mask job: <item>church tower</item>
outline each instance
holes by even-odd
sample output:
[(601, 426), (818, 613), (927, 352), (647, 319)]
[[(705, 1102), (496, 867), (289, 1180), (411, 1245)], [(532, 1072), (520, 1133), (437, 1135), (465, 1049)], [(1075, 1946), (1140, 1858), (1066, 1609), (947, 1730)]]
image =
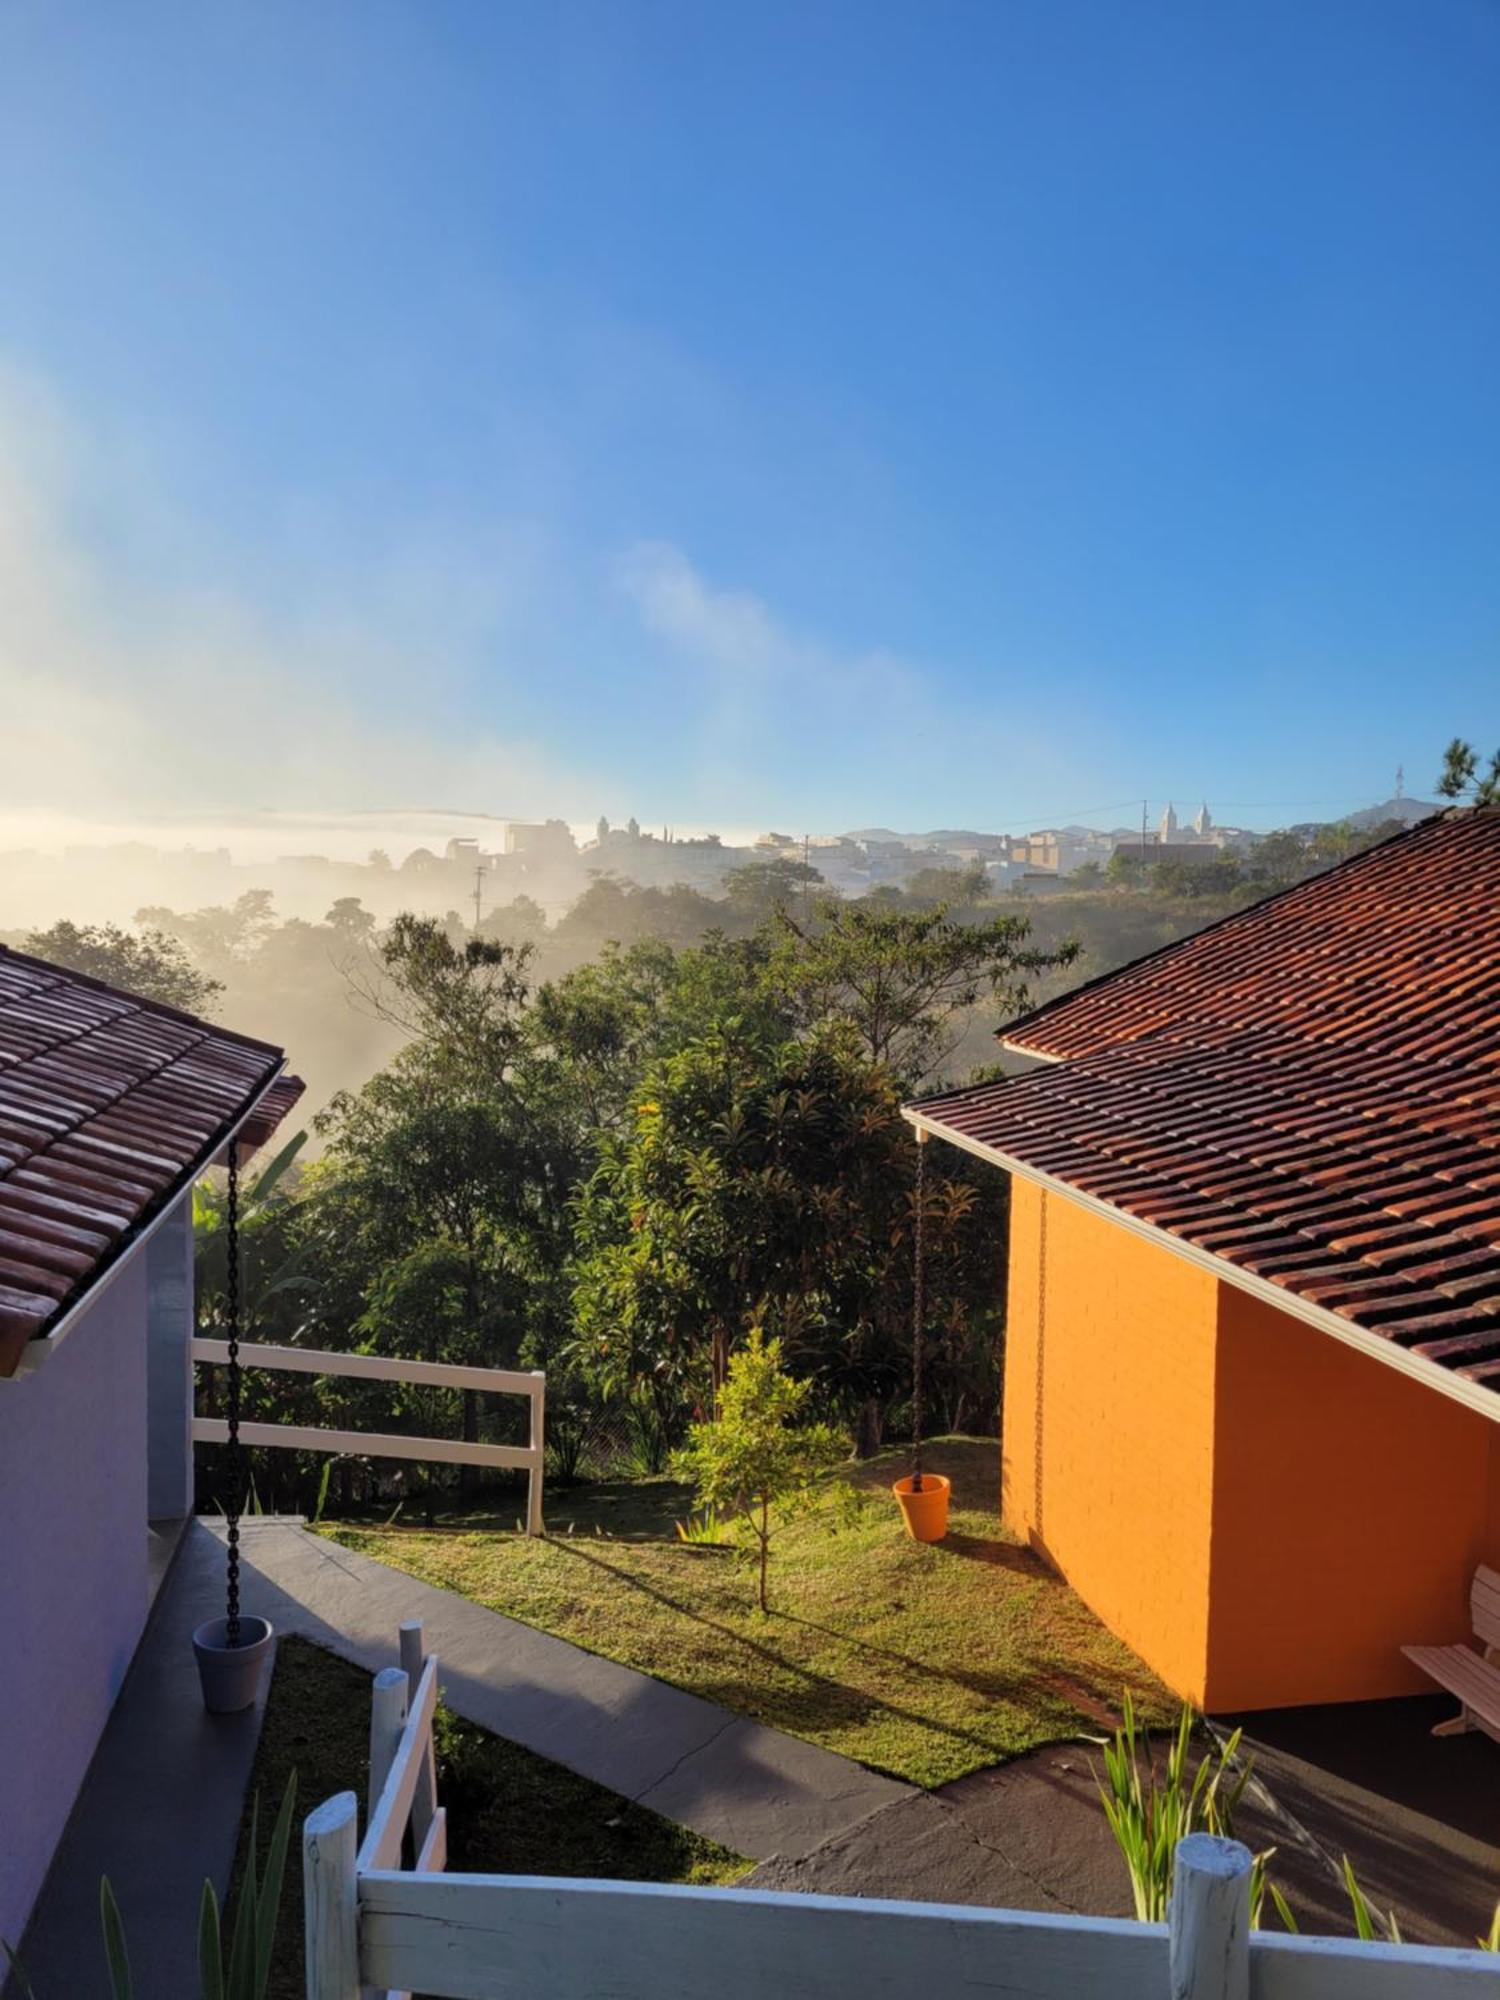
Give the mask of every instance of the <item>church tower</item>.
[(1200, 809), (1193, 822), (1194, 831), (1202, 838), (1207, 838), (1212, 831), (1214, 824), (1206, 801), (1201, 804)]
[(1161, 819), (1159, 829), (1159, 839), (1162, 844), (1172, 843), (1177, 837), (1179, 824), (1174, 805), (1169, 803)]

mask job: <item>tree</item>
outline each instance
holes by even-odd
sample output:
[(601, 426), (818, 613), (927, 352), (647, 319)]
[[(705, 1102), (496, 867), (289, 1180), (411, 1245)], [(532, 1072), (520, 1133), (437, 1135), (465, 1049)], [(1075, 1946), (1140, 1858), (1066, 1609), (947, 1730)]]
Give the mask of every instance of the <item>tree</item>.
[[(330, 1262), (352, 1266), (357, 1316), (352, 1330), (376, 1350), (485, 1366), (518, 1366), (526, 1328), (529, 1205), (535, 1183), (524, 1135), (517, 1129), (509, 1101), (478, 1090), (466, 1091), (419, 1045), (408, 1050), (357, 1094), (342, 1094), (318, 1122), (331, 1141), (317, 1179), (315, 1223)], [(471, 1443), (479, 1438), (478, 1394), (462, 1392), (463, 1437)], [(474, 1488), (471, 1468), (464, 1468), (460, 1484), (466, 1494)]]
[(577, 1204), (580, 1258), (574, 1295), (582, 1352), (604, 1387), (647, 1391), (663, 1403), (694, 1393), (717, 1401), (734, 1347), (756, 1324), (786, 1338), (806, 1373), (819, 1373), (829, 1396), (844, 1403), (892, 1386), (891, 1353), (900, 1293), (886, 1282), (911, 1174), (913, 1151), (890, 1072), (865, 1060), (847, 1029), (824, 1033), (812, 1042), (779, 1040), (762, 1025), (731, 1018), (653, 1067), (638, 1094), (629, 1127), (609, 1138)]
[(437, 919), (401, 913), (377, 946), (374, 977), (349, 974), (354, 990), (375, 1013), (405, 1030), (425, 1051), (428, 1062), (458, 1068), (467, 1075), (467, 1088), (500, 1088), (522, 1042), (520, 1019), (529, 999), (530, 948), (457, 933)]
[(805, 902), (809, 895), (825, 887), (824, 878), (817, 869), (802, 861), (778, 856), (765, 860), (751, 861), (734, 869), (726, 876), (724, 884), (725, 900), (731, 912), (758, 924), (794, 903)]
[(966, 867), (926, 866), (915, 871), (905, 883), (905, 898), (908, 905), (929, 905), (941, 903), (949, 909), (967, 909), (983, 903), (988, 895), (989, 886), (985, 868), (980, 861)]
[(360, 898), (353, 896), (344, 896), (336, 899), (323, 920), (345, 941), (363, 941), (375, 928), (375, 917), (364, 908)]
[(1487, 770), (1481, 771), (1478, 755), (1471, 744), (1456, 737), (1446, 749), (1443, 770), (1436, 784), (1441, 797), (1461, 801), (1467, 798), (1474, 806), (1492, 806), (1500, 804), (1500, 749), (1493, 754)]
[(158, 929), (147, 929), (136, 936), (113, 924), (80, 926), (61, 920), (48, 929), (28, 934), (28, 950), (54, 963), (148, 999), (195, 1013), (208, 1013), (223, 984), (199, 971), (182, 942)]
[(972, 924), (954, 920), (946, 903), (916, 912), (826, 898), (818, 902), (814, 921), (804, 925), (781, 910), (768, 976), (804, 1026), (843, 1020), (854, 1029), (872, 1061), (889, 1067), (905, 1088), (916, 1089), (939, 1068), (961, 1040), (967, 1014), (987, 995), (1007, 1014), (1019, 1012), (1027, 998), (1029, 975), (1070, 963), (1077, 951), (1070, 943), (1050, 952), (1028, 946), (1029, 922), (1019, 916), (998, 916)]
[(275, 927), (270, 891), (250, 889), (239, 896), (231, 907), (212, 906), (190, 913), (177, 913), (164, 906), (147, 906), (135, 911), (136, 923), (168, 934), (182, 943), (200, 964), (216, 976), (229, 974), (235, 966), (252, 958)]
[(847, 1441), (830, 1425), (802, 1423), (813, 1386), (794, 1379), (782, 1369), (782, 1344), (755, 1328), (730, 1365), (717, 1421), (694, 1423), (680, 1460), (702, 1506), (742, 1516), (754, 1537), (760, 1612), (768, 1613), (768, 1563), (773, 1527), (772, 1508), (781, 1512), (806, 1497), (818, 1474), (834, 1466), (846, 1453)]

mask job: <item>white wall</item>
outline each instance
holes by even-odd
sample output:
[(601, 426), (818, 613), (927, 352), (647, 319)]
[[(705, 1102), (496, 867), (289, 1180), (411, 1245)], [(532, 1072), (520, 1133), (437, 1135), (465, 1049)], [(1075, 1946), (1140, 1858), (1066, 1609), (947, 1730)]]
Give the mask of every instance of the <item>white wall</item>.
[(58, 1347), (34, 1371), (0, 1382), (0, 1823), (0, 1936), (18, 1941), (143, 1627), (147, 1609), (147, 1256), (137, 1250)]
[(151, 1519), (183, 1518), (193, 1512), (193, 1453), (191, 1431), (193, 1408), (193, 1370), (190, 1351), (194, 1330), (194, 1254), (190, 1193), (163, 1220), (145, 1247), (148, 1297), (148, 1508)]

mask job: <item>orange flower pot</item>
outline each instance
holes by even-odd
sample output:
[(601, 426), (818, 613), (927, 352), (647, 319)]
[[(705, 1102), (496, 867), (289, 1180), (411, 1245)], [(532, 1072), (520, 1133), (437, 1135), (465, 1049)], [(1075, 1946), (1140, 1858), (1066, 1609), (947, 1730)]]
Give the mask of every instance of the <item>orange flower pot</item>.
[(907, 1533), (914, 1539), (929, 1543), (941, 1540), (947, 1532), (947, 1520), (951, 1483), (945, 1476), (924, 1472), (920, 1491), (915, 1490), (912, 1475), (896, 1480), (892, 1489), (900, 1505)]

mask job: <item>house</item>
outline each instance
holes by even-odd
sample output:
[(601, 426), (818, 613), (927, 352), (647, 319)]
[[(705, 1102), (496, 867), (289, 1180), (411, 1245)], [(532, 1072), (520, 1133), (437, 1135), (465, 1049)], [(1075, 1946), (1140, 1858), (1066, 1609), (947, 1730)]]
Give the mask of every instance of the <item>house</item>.
[(1041, 1061), (1021, 1075), (907, 1107), (918, 1133), (960, 1146), (1012, 1175), (1002, 1473), (1003, 1516), (1066, 1575), (1090, 1606), (1185, 1698), (1216, 1711), (1399, 1695), (1423, 1685), (1400, 1645), (1468, 1638), (1467, 1590), (1476, 1563), (1500, 1558), (1500, 809), (1449, 813), (1047, 1005), (1005, 1033), (1007, 1047)]
[(147, 1618), (154, 1577), (173, 1528), (192, 1512), (192, 1183), (236, 1141), (242, 1157), (267, 1139), (302, 1091), (278, 1049), (0, 947), (0, 1687), (0, 1938), (19, 1939)]

